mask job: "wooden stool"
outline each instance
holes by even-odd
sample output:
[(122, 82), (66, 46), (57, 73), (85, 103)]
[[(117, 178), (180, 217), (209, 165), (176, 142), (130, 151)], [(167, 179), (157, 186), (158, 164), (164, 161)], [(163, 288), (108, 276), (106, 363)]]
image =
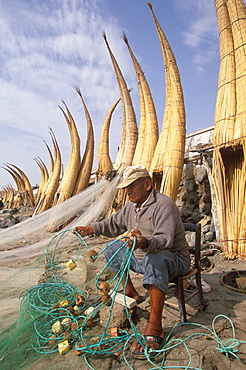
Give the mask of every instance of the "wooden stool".
[[(201, 223), (196, 224), (192, 224), (184, 223), (185, 231), (190, 231), (195, 232), (195, 246), (190, 248), (190, 254), (193, 254), (195, 259), (194, 263), (194, 267), (191, 267), (189, 272), (185, 275), (181, 276), (170, 282), (175, 284), (175, 291), (178, 301), (178, 306), (180, 313), (180, 318), (182, 323), (187, 321), (186, 309), (185, 304), (188, 301), (194, 296), (198, 294), (199, 302), (203, 310), (205, 309), (205, 304), (203, 296), (202, 286), (201, 279), (200, 256), (201, 248)], [(183, 281), (195, 275), (196, 285), (196, 289), (191, 292), (185, 289), (184, 288), (184, 282)], [(188, 293), (185, 297), (185, 292)], [(168, 305), (168, 302), (165, 303)]]

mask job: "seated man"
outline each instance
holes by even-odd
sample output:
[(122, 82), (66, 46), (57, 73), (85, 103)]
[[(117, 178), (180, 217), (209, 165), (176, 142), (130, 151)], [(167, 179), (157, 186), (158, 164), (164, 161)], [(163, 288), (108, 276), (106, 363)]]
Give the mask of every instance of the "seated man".
[[(130, 238), (128, 244), (130, 248), (133, 244), (134, 239), (136, 240), (134, 253), (132, 257), (130, 269), (135, 272), (143, 274), (143, 286), (149, 291), (150, 301), (150, 315), (144, 333), (144, 337), (148, 348), (155, 349), (159, 349), (163, 340), (162, 313), (166, 294), (168, 290), (169, 281), (188, 272), (190, 267), (190, 259), (188, 245), (185, 238), (184, 227), (177, 207), (173, 200), (167, 196), (157, 191), (153, 188), (151, 178), (146, 168), (142, 166), (131, 166), (126, 169), (123, 175), (123, 179), (118, 187), (126, 190), (129, 200), (122, 209), (108, 218), (99, 222), (95, 222), (88, 226), (78, 226), (73, 229), (83, 236), (94, 234), (97, 236), (102, 235), (110, 237), (117, 237), (127, 231)], [(126, 295), (138, 301), (140, 297), (129, 276), (126, 287)], [(132, 355), (136, 358), (144, 358), (144, 348), (136, 341), (132, 346)], [(111, 245), (105, 252), (107, 261), (114, 254), (116, 249), (122, 244), (121, 240)], [(125, 251), (119, 251), (113, 264), (113, 272), (116, 272), (117, 268), (121, 263), (119, 254)]]

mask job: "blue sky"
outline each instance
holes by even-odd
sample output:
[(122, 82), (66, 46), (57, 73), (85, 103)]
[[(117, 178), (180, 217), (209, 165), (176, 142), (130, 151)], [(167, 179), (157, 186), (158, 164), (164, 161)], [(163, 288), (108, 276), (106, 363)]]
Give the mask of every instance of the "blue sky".
[[(84, 112), (79, 98), (73, 88), (74, 84), (80, 87), (92, 120), (95, 132), (95, 166), (97, 162), (97, 147), (104, 119), (109, 109), (119, 97), (118, 87), (109, 55), (101, 34), (106, 33), (108, 41), (123, 73), (129, 88), (133, 88), (132, 98), (137, 118), (139, 113), (138, 89), (132, 64), (125, 44), (122, 39), (122, 31), (126, 33), (131, 47), (145, 73), (155, 102), (160, 129), (162, 122), (165, 99), (165, 87), (164, 68), (157, 34), (151, 14), (145, 0), (0, 0), (0, 152), (0, 165), (11, 163), (20, 167), (26, 174), (33, 185), (41, 181), (41, 173), (33, 158), (40, 157), (49, 166), (49, 159), (44, 140), (52, 147), (49, 132), (49, 126), (55, 132), (61, 151), (65, 168), (70, 151), (70, 140), (66, 123), (58, 106), (64, 101), (68, 106), (75, 119), (81, 139), (81, 149), (82, 155), (85, 147), (86, 127)], [(216, 14), (213, 0), (153, 0), (152, 4), (156, 15), (169, 41), (176, 58), (180, 73), (185, 100), (187, 129), (188, 133), (213, 125), (219, 65), (219, 47)], [(112, 118), (110, 134), (110, 152), (113, 161), (116, 156), (116, 151), (120, 142), (121, 130), (121, 106), (119, 106)], [(8, 172), (0, 167), (0, 189), (9, 183), (16, 186)]]

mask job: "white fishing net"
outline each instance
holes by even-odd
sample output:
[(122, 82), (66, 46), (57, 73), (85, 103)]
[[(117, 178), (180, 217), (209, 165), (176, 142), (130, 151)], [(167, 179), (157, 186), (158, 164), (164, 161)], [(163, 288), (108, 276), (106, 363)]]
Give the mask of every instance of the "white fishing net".
[[(96, 221), (103, 218), (112, 203), (117, 191), (116, 187), (121, 177), (117, 176), (111, 182), (105, 179), (103, 179), (66, 201), (46, 211), (11, 227), (0, 231), (0, 255), (2, 261), (6, 261), (30, 258), (38, 256), (44, 252), (44, 248), (54, 234), (49, 231), (50, 229), (55, 230), (63, 230), (71, 228), (81, 225), (89, 225), (92, 221)], [(68, 233), (65, 242), (69, 243), (74, 237), (72, 233)]]

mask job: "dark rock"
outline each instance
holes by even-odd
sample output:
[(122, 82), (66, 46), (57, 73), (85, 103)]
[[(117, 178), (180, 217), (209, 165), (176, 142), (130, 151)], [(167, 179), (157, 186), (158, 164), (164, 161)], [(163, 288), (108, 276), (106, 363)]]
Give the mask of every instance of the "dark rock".
[(192, 214), (192, 212), (187, 209), (182, 209), (181, 213), (181, 217), (184, 219), (185, 219), (191, 216)]
[(203, 202), (206, 203), (210, 203), (211, 205), (211, 198), (210, 193), (208, 194), (209, 193), (205, 193), (203, 197)]
[(210, 225), (206, 224), (208, 225), (204, 225), (206, 226), (202, 227), (202, 231), (203, 233), (207, 233), (210, 232)]
[(215, 226), (213, 220), (212, 221), (210, 227), (210, 231), (215, 233)]
[(18, 223), (19, 223), (19, 220), (18, 219), (14, 217), (11, 214), (7, 216), (0, 222), (0, 228), (7, 228), (13, 226)]
[[(209, 223), (208, 220), (212, 219), (211, 207), (212, 207), (210, 186), (207, 171), (204, 167), (194, 162), (189, 162), (191, 163), (187, 163), (184, 169), (181, 182), (180, 187), (177, 198), (176, 203), (180, 212), (182, 221), (185, 223), (196, 223), (201, 222), (202, 227)], [(205, 240), (204, 233), (214, 232), (214, 226), (211, 230), (208, 226), (202, 233), (202, 240)], [(206, 237), (210, 240), (212, 237), (212, 233)]]
[(196, 185), (194, 181), (189, 180), (185, 182), (185, 185), (188, 191), (193, 191), (195, 189)]
[(191, 164), (187, 164), (186, 167), (186, 171), (185, 169), (184, 173), (185, 171), (184, 176), (186, 179), (187, 180), (193, 180), (194, 182), (194, 170), (192, 162)]
[(6, 214), (6, 213), (10, 213), (11, 211), (11, 209), (3, 209), (1, 213)]
[(27, 216), (23, 216), (25, 215), (21, 216), (17, 219), (19, 219), (19, 223), (20, 222), (24, 221), (30, 218)]
[(12, 214), (16, 214), (20, 211), (21, 207), (17, 207), (13, 208), (10, 212)]
[(200, 207), (200, 211), (206, 215), (210, 215), (211, 213), (211, 204), (209, 203), (203, 203), (201, 209)]
[(207, 172), (206, 168), (199, 166), (197, 166), (196, 170), (195, 179), (197, 182), (201, 184), (207, 177)]
[(204, 233), (205, 242), (212, 242), (215, 238), (215, 233), (214, 233), (210, 231), (211, 232), (209, 232), (205, 234)]

